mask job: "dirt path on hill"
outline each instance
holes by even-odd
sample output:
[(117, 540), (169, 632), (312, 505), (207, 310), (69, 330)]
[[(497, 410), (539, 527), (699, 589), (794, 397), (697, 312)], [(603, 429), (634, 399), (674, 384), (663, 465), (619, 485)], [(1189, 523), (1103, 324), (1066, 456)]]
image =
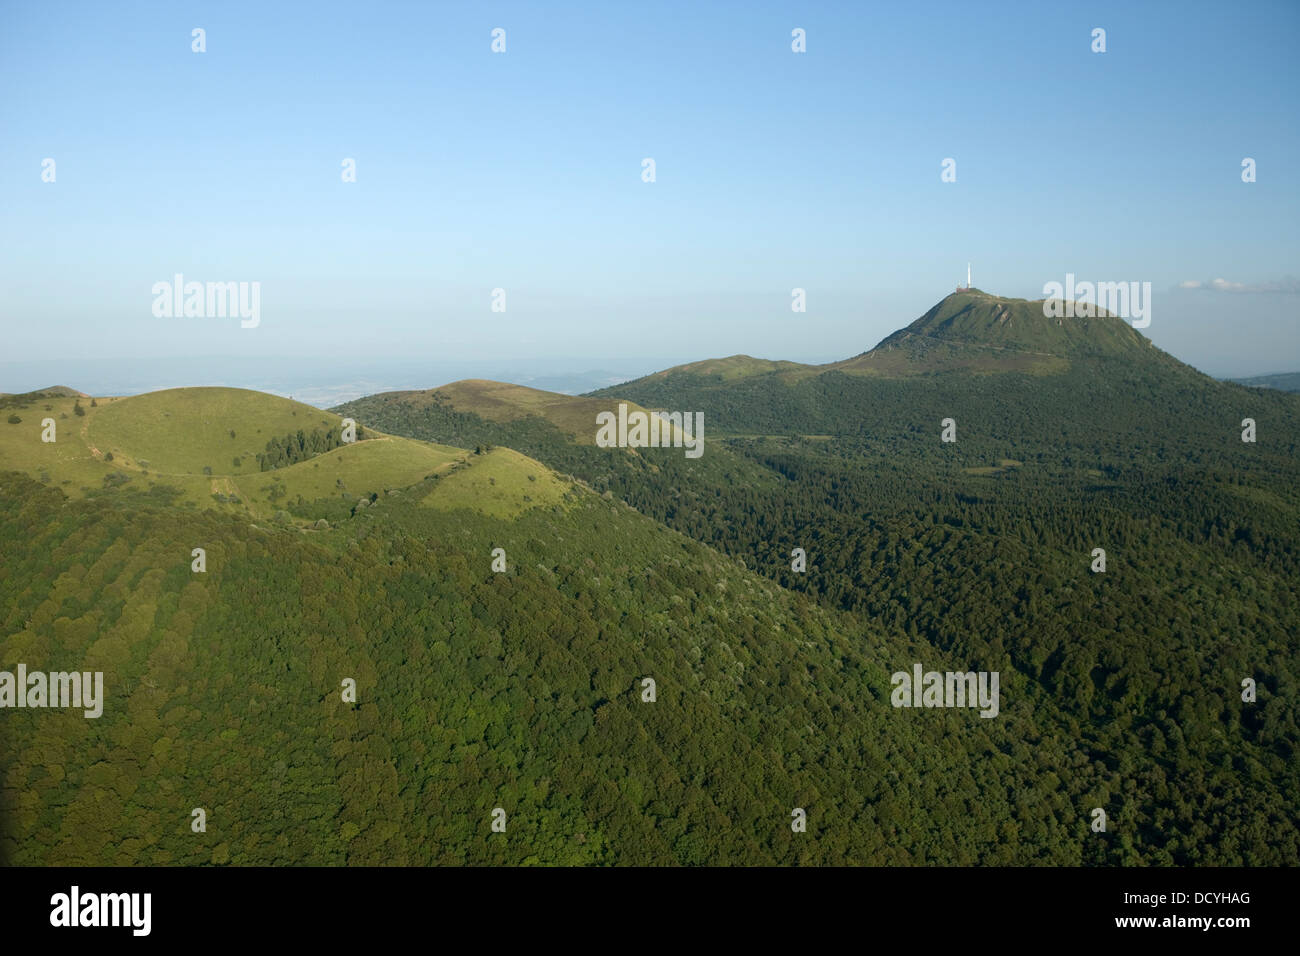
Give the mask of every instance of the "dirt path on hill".
[(93, 457), (98, 458), (102, 458), (103, 454), (90, 440), (88, 434), (89, 420), (91, 416), (88, 415), (86, 419), (81, 424), (79, 430), (79, 434), (82, 441), (89, 449)]
[(224, 477), (213, 478), (211, 482), (211, 493), (216, 494), (220, 493), (229, 496), (239, 496), (239, 490), (231, 478), (222, 476)]

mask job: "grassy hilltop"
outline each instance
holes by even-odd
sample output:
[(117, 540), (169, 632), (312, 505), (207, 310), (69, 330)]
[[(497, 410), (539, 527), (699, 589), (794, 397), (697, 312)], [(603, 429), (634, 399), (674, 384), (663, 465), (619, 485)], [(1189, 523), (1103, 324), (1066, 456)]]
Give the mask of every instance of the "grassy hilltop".
[[(235, 388), (180, 388), (125, 398), (95, 399), (46, 393), (6, 398), (2, 412), (10, 421), (0, 424), (0, 468), (21, 471), (76, 496), (97, 495), (110, 488), (265, 517), (288, 508), (301, 520), (340, 517), (341, 504), (446, 476), (445, 494), (433, 496), (439, 507), (481, 507), (504, 512), (560, 500), (567, 488), (545, 468), (505, 449), (481, 455), (450, 446), (367, 431), (361, 422), (359, 441), (326, 449), (325, 437), (341, 435), (342, 416), (264, 393)], [(317, 437), (320, 451), (304, 448), (301, 459), (266, 470), (259, 461), (270, 441), (296, 441), (299, 434)], [(55, 420), (55, 442), (41, 442), (43, 419)]]

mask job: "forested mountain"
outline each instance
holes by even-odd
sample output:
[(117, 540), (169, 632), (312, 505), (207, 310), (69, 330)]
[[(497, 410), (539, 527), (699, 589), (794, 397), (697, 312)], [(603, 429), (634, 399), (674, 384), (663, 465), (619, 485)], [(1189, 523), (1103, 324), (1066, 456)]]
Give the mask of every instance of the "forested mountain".
[[(27, 478), (5, 479), (2, 535), (29, 545), (5, 551), (5, 667), (22, 660), (105, 671), (107, 698), (99, 721), (61, 710), (6, 713), (0, 845), (11, 863), (967, 863), (1097, 863), (1145, 860), (1283, 862), (1297, 853), (1285, 826), (1263, 829), (1289, 771), (1284, 757), (1260, 745), (1276, 735), (1233, 707), (1233, 688), (1201, 704), (1214, 738), (1183, 740), (1176, 714), (1129, 724), (1126, 731), (1169, 743), (1160, 765), (1144, 768), (1129, 747), (1109, 747), (1065, 713), (1067, 703), (1005, 665), (1007, 653), (980, 657), (925, 645), (900, 628), (820, 608), (617, 505), (587, 494), (567, 509), (536, 510), (512, 521), (421, 507), (421, 488), (322, 535), (255, 526), (215, 511), (193, 513), (106, 496), (73, 502)], [(1003, 670), (1002, 711), (993, 721), (968, 710), (912, 713), (888, 707), (889, 672), (916, 659), (936, 668), (992, 667)], [(1112, 833), (1089, 834), (1089, 810), (1107, 807)], [(208, 573), (191, 573), (188, 544), (207, 545)], [(1163, 779), (1204, 754), (1194, 781)], [(489, 550), (507, 549), (507, 573), (489, 571)], [(808, 811), (808, 833), (790, 832), (794, 807)], [(357, 704), (340, 700), (340, 680), (357, 680)], [(506, 834), (488, 831), (495, 807), (508, 813)], [(207, 832), (190, 831), (191, 809), (206, 810)], [(657, 701), (643, 701), (643, 678), (656, 680)], [(1232, 650), (1222, 663), (1232, 673), (1243, 652)]]
[[(1113, 324), (1096, 333), (1032, 323), (1034, 306), (973, 293), (942, 302), (907, 333), (835, 366), (710, 361), (578, 399), (484, 380), (366, 398), (328, 412), (241, 389), (181, 389), (113, 401), (47, 394), (16, 397), (0, 434), (0, 670), (103, 672), (103, 715), (37, 707), (0, 709), (0, 861), (30, 864), (556, 864), (1286, 864), (1300, 863), (1297, 597), (1297, 396), (1213, 382)], [(623, 401), (632, 409), (704, 411), (706, 451), (597, 446), (595, 416)], [(898, 707), (893, 675), (914, 669), (1000, 675), (995, 710)], [(997, 354), (1041, 352), (1032, 367)], [(348, 418), (364, 440), (339, 443)]]
[(818, 365), (758, 359), (743, 355), (694, 362), (657, 372), (637, 380), (591, 393), (602, 396), (645, 394), (666, 383), (703, 382), (732, 385), (742, 379), (760, 379), (765, 385), (790, 384), (834, 372), (889, 378), (928, 375), (957, 370), (981, 373), (1018, 371), (1042, 375), (1064, 372), (1078, 359), (1116, 357), (1148, 363), (1182, 365), (1156, 348), (1125, 321), (1099, 308), (1071, 317), (1045, 314), (1044, 302), (994, 296), (975, 288), (952, 292), (907, 327), (894, 332), (869, 351), (841, 361)]
[[(1143, 807), (1144, 860), (1184, 863), (1203, 858), (1190, 844), (1233, 842), (1246, 830), (1280, 832), (1297, 845), (1296, 709), (1297, 611), (1300, 403), (1296, 397), (1218, 383), (1162, 352), (1119, 318), (1048, 319), (1039, 304), (971, 292), (948, 297), (911, 326), (855, 359), (820, 367), (719, 360), (675, 369), (589, 395), (611, 408), (624, 399), (648, 408), (703, 411), (711, 443), (698, 461), (672, 449), (591, 447), (579, 431), (545, 416), (544, 403), (483, 417), (470, 386), (374, 396), (339, 408), (396, 434), (455, 443), (488, 442), (510, 445), (741, 561), (782, 586), (971, 664), (1003, 658), (1061, 717), (1057, 728), (1122, 775)], [(1214, 775), (1226, 768), (1257, 774), (1270, 794), (1245, 821), (1228, 825)], [(1247, 677), (1260, 688), (1255, 703), (1240, 700)], [(792, 569), (794, 548), (807, 552), (807, 570)], [(940, 440), (947, 418), (953, 419), (956, 442)], [(1220, 861), (1250, 862), (1249, 856), (1226, 850)], [(1105, 572), (1093, 571), (1098, 548), (1105, 550)], [(1271, 859), (1296, 861), (1294, 848)]]

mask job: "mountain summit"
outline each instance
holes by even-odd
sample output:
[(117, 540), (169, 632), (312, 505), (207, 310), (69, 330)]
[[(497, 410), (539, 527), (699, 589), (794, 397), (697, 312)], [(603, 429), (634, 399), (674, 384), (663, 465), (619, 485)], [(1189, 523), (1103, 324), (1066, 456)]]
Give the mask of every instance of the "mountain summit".
[(1150, 343), (1125, 320), (1100, 310), (1096, 317), (1052, 317), (1047, 315), (1044, 300), (1027, 300), (994, 296), (977, 289), (969, 289), (948, 295), (910, 325), (887, 337), (872, 351), (899, 347), (917, 338), (932, 339), (954, 344), (1010, 349), (1065, 358), (1087, 355), (1138, 353), (1150, 348)]
[(901, 378), (947, 372), (1058, 374), (1067, 371), (1075, 361), (1114, 358), (1130, 361), (1171, 363), (1177, 361), (1157, 349), (1125, 320), (1101, 310), (1093, 317), (1049, 317), (1044, 301), (1002, 297), (971, 287), (947, 295), (912, 323), (886, 337), (876, 347), (851, 358), (822, 365), (758, 359), (743, 355), (694, 362), (659, 371), (636, 381), (590, 393), (608, 396), (626, 390), (628, 385), (689, 379), (721, 385), (766, 375), (787, 385), (831, 372), (887, 378)]
[(995, 296), (974, 288), (949, 294), (910, 325), (889, 335), (870, 351), (849, 360), (826, 367), (848, 373), (881, 375), (892, 377), (950, 371), (993, 372), (1013, 371), (1044, 375), (1064, 372), (1074, 360), (1103, 358), (1146, 359), (1162, 354), (1125, 320), (1098, 309), (1099, 315), (1088, 317), (1049, 317), (1044, 301)]

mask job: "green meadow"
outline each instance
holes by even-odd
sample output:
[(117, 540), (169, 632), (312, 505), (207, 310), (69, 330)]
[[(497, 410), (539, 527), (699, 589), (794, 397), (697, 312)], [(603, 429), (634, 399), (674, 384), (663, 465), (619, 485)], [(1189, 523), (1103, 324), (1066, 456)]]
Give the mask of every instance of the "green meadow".
[[(548, 468), (505, 448), (480, 456), (452, 446), (384, 434), (361, 426), (361, 440), (264, 472), (257, 461), (269, 441), (307, 432), (342, 429), (342, 416), (265, 393), (234, 388), (180, 388), (123, 398), (89, 398), (48, 394), (4, 397), (1, 417), (20, 421), (0, 423), (0, 470), (19, 471), (75, 497), (109, 494), (150, 494), (163, 500), (264, 518), (291, 515), (307, 524), (314, 516), (336, 518), (351, 511), (358, 500), (418, 485), (428, 478), (447, 478), (426, 497), (430, 506), (450, 509), (468, 507), (494, 514), (511, 515), (559, 501), (568, 488)], [(42, 442), (42, 419), (54, 418), (54, 442)]]

